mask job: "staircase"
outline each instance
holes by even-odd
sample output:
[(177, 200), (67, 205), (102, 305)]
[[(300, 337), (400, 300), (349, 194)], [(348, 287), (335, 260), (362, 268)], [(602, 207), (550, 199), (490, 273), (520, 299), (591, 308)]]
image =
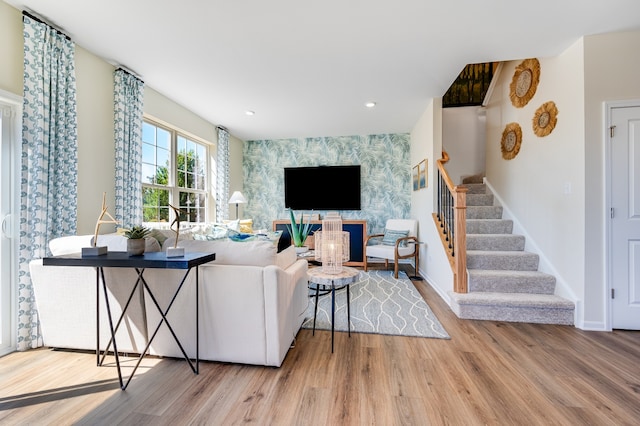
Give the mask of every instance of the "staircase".
[(486, 185), (479, 183), (468, 183), (463, 180), (463, 184), (468, 188), (467, 199), (467, 249), (468, 293), (450, 293), (452, 309), (459, 318), (516, 322), (574, 325), (574, 303), (566, 299), (554, 295), (556, 282), (555, 277), (538, 271), (539, 255), (524, 251), (526, 237), (512, 234), (513, 221), (502, 219), (502, 206), (494, 206), (493, 194), (487, 193)]

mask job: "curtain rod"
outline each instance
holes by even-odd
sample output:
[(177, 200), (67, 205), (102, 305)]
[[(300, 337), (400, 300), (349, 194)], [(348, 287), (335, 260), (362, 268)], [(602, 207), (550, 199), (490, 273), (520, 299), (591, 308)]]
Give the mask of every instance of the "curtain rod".
[(120, 70), (134, 77), (144, 84), (144, 81), (135, 73), (120, 65), (116, 68), (116, 72)]
[(23, 15), (28, 17), (38, 22), (48, 26), (54, 30), (59, 34), (63, 36), (68, 40), (71, 41), (71, 37), (61, 30), (40, 18), (25, 10), (23, 10), (22, 13)]

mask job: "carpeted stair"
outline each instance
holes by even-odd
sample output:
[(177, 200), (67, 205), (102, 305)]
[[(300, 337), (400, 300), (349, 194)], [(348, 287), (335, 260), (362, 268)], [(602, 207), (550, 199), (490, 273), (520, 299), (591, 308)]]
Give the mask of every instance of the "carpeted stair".
[(467, 248), (468, 294), (450, 292), (452, 308), (458, 317), (466, 319), (573, 325), (575, 303), (555, 295), (555, 277), (538, 271), (539, 258), (537, 254), (524, 251), (526, 237), (512, 234), (513, 225), (512, 221), (502, 219), (502, 206), (494, 206), (494, 196), (488, 193), (485, 185), (472, 178), (471, 182), (462, 182), (468, 187), (467, 202)]

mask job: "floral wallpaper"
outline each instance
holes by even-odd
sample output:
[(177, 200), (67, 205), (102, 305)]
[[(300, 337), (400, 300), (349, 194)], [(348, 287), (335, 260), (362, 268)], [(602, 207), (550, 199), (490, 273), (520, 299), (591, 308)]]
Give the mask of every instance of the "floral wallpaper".
[[(244, 194), (248, 201), (244, 211), (245, 218), (253, 218), (253, 229), (271, 229), (273, 220), (289, 218), (284, 203), (284, 167), (294, 167), (328, 165), (361, 165), (361, 211), (341, 211), (343, 219), (367, 219), (367, 234), (382, 232), (387, 218), (409, 218), (411, 192), (410, 141), (409, 134), (381, 134), (377, 135), (248, 141), (244, 144), (243, 159)], [(313, 211), (324, 217), (325, 211)], [(309, 190), (313, 191), (313, 183), (309, 182)]]

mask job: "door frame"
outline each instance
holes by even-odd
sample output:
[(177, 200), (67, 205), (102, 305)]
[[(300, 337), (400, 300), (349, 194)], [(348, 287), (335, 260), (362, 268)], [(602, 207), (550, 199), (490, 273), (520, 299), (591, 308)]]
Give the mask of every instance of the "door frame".
[(612, 206), (611, 192), (612, 176), (612, 144), (609, 130), (612, 123), (612, 115), (614, 109), (634, 107), (640, 107), (640, 99), (629, 99), (631, 100), (613, 101), (604, 102), (604, 139), (605, 143), (604, 155), (605, 183), (604, 189), (605, 195), (605, 280), (606, 283), (604, 295), (605, 330), (612, 331), (613, 315), (611, 292), (612, 286), (612, 260), (611, 256), (612, 242), (612, 234), (613, 222), (610, 213)]
[[(18, 279), (18, 254), (19, 242), (18, 233), (20, 181), (18, 174), (19, 170), (21, 146), (21, 128), (23, 101), (22, 97), (0, 89), (0, 101), (11, 106), (13, 113), (12, 121), (13, 121), (10, 146), (8, 159), (4, 158), (2, 160), (10, 168), (10, 199), (9, 204), (10, 212), (7, 222), (3, 223), (4, 229), (0, 229), (0, 233), (5, 232), (11, 236), (8, 244), (11, 255), (9, 261), (10, 268), (9, 277), (9, 328), (8, 345), (0, 347), (0, 357), (16, 350), (17, 346), (17, 330), (18, 322), (17, 309)], [(7, 146), (2, 146), (3, 157), (7, 152)], [(5, 219), (0, 216), (0, 224)], [(0, 289), (1, 292), (7, 289)]]

